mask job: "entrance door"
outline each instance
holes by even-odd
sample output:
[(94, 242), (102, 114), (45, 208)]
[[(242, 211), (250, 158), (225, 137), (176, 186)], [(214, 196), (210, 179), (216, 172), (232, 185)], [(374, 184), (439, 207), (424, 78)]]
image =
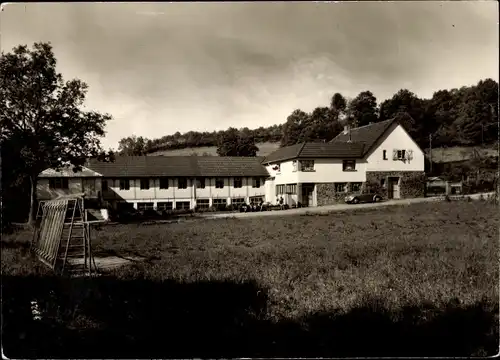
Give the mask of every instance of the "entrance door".
[(312, 184), (303, 184), (302, 187), (302, 197), (301, 201), (303, 207), (312, 206), (313, 204), (313, 197), (314, 185)]
[(390, 177), (388, 180), (388, 197), (391, 199), (399, 199), (400, 197), (400, 185), (399, 187), (400, 178), (398, 177)]

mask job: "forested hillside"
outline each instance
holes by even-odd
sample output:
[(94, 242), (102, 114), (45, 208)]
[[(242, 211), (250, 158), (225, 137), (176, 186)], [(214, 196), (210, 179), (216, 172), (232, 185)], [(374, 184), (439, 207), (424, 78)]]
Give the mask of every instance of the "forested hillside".
[[(220, 156), (232, 153), (227, 148), (228, 143), (249, 142), (254, 144), (265, 143), (278, 143), (282, 146), (304, 141), (329, 141), (338, 134), (346, 123), (352, 126), (359, 126), (396, 117), (402, 120), (411, 134), (422, 148), (427, 148), (431, 139), (433, 147), (470, 146), (491, 144), (498, 139), (498, 83), (491, 79), (485, 79), (472, 86), (465, 86), (458, 89), (442, 90), (436, 91), (430, 99), (422, 99), (408, 89), (401, 89), (390, 98), (379, 103), (371, 91), (363, 91), (351, 100), (339, 93), (333, 94), (330, 104), (321, 104), (310, 113), (295, 109), (282, 124), (254, 129), (244, 128), (240, 129), (230, 128), (224, 131), (204, 132), (191, 131), (183, 134), (177, 133), (154, 139), (132, 136), (122, 139), (119, 144), (119, 153), (126, 155), (150, 154), (170, 150), (214, 146), (220, 148), (224, 145), (226, 150), (217, 152)], [(253, 156), (255, 150), (249, 150), (248, 154), (237, 153), (241, 156)]]

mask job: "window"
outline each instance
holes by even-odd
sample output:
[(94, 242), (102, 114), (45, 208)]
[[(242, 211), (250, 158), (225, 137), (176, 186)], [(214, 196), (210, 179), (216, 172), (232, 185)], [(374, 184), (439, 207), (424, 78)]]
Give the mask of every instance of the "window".
[(154, 203), (152, 202), (141, 202), (137, 203), (137, 209), (140, 210), (150, 210), (154, 209)]
[(293, 160), (292, 164), (293, 166), (293, 172), (297, 172), (298, 168), (298, 164), (297, 160)]
[(285, 185), (276, 185), (276, 194), (278, 195), (285, 194)]
[(335, 191), (338, 192), (345, 192), (346, 190), (346, 185), (348, 184), (344, 183), (335, 183)]
[(49, 179), (49, 188), (54, 189), (69, 189), (68, 178), (55, 178), (53, 179)]
[(231, 200), (231, 204), (234, 206), (240, 206), (244, 204), (245, 204), (245, 198), (232, 198)]
[(393, 152), (393, 160), (403, 160), (405, 159), (406, 151), (403, 149), (394, 149)]
[(253, 178), (252, 187), (255, 188), (260, 188), (261, 183), (260, 178), (253, 177), (255, 178)]
[(302, 172), (309, 172), (314, 171), (314, 160), (301, 160), (300, 163), (300, 167)]
[(107, 191), (109, 190), (108, 181), (106, 180), (102, 180), (102, 191)]
[(187, 210), (191, 209), (190, 208), (190, 202), (188, 201), (179, 201), (181, 202), (176, 202), (176, 209)]
[(171, 202), (158, 202), (157, 205), (157, 210), (172, 210), (173, 208), (173, 203)]
[(355, 183), (351, 183), (351, 191), (356, 192), (360, 191), (361, 189), (361, 187), (362, 183), (360, 182), (353, 182)]
[(249, 198), (250, 202), (257, 203), (257, 204), (261, 202), (261, 201), (263, 202), (265, 201), (265, 197), (263, 196), (254, 196)]
[(185, 178), (178, 178), (178, 185), (178, 189), (187, 189), (187, 179)]
[(235, 177), (234, 180), (234, 188), (242, 188), (242, 178), (240, 177)]
[(165, 177), (161, 177), (159, 180), (159, 188), (162, 189), (168, 189), (169, 187), (169, 179)]
[(208, 209), (209, 207), (209, 199), (197, 199), (196, 202), (196, 207), (199, 209)]
[(277, 171), (275, 172), (280, 173), (280, 164), (276, 164), (272, 166), (272, 170)]
[(388, 160), (387, 157), (387, 150), (383, 150), (383, 160)]
[(384, 188), (385, 188), (386, 182), (385, 183), (385, 178), (382, 178), (380, 181), (381, 186)]
[(198, 178), (196, 181), (196, 187), (200, 189), (204, 189), (205, 187), (205, 178)]
[(227, 205), (227, 199), (225, 198), (216, 198), (214, 199), (213, 200), (213, 204), (214, 206)]
[(355, 160), (344, 160), (343, 163), (343, 171), (355, 171), (355, 168), (356, 164)]
[(129, 179), (120, 179), (120, 190), (130, 190), (130, 183)]
[(149, 190), (150, 186), (150, 180), (148, 179), (140, 179), (140, 189), (143, 190)]
[(295, 184), (287, 184), (286, 187), (286, 193), (289, 194), (296, 194), (297, 192), (297, 185)]
[(224, 186), (224, 179), (222, 178), (217, 178), (215, 181), (215, 188), (217, 188), (222, 189)]

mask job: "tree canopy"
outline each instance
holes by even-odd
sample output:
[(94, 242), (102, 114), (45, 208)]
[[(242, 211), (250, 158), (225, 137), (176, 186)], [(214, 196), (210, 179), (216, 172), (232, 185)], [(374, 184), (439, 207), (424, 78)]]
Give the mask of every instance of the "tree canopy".
[[(491, 79), (485, 79), (472, 86), (467, 86), (457, 89), (445, 89), (436, 91), (430, 99), (420, 98), (408, 89), (401, 89), (390, 98), (378, 103), (373, 93), (368, 90), (360, 92), (355, 98), (348, 100), (341, 93), (335, 93), (330, 100), (330, 104), (319, 105), (309, 113), (300, 109), (295, 109), (282, 123), (265, 128), (251, 129), (247, 128), (236, 130), (258, 143), (265, 142), (279, 142), (282, 147), (304, 141), (329, 141), (341, 131), (344, 125), (361, 126), (393, 118), (399, 118), (421, 147), (427, 147), (430, 134), (435, 146), (449, 146), (490, 144), (498, 139), (498, 83)], [(145, 148), (138, 146), (139, 150), (132, 152), (141, 154), (164, 150), (206, 146), (217, 146), (220, 138), (235, 129), (231, 128), (225, 131), (176, 133), (152, 140), (145, 139)], [(140, 138), (136, 138), (135, 142), (141, 142)]]
[(217, 146), (217, 154), (220, 156), (230, 156), (253, 157), (257, 155), (258, 150), (259, 150), (250, 134), (244, 132), (241, 132), (234, 128), (230, 128), (220, 136)]
[(3, 173), (11, 172), (10, 181), (14, 182), (24, 178), (30, 181), (31, 203), (30, 220), (31, 222), (36, 198), (36, 184), (39, 173), (47, 168), (59, 169), (67, 165), (73, 165), (77, 171), (89, 157), (98, 157), (109, 160), (109, 156), (103, 151), (99, 139), (105, 135), (104, 128), (111, 116), (93, 111), (83, 111), (83, 105), (88, 87), (86, 83), (78, 79), (64, 81), (62, 75), (56, 71), (56, 59), (50, 43), (35, 43), (32, 49), (24, 45), (18, 46), (9, 53), (2, 53), (0, 59), (0, 146), (2, 147)]

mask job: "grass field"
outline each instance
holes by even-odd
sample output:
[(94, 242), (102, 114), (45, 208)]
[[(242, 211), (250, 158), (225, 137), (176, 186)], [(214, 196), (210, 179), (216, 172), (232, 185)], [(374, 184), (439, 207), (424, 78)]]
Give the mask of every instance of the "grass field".
[[(217, 156), (217, 147), (213, 146), (209, 147), (201, 147), (180, 149), (168, 150), (159, 151), (148, 155), (153, 156), (162, 155), (169, 156), (187, 156), (191, 155), (195, 153), (200, 156), (205, 153), (213, 156)], [(279, 143), (265, 142), (261, 143), (256, 143), (256, 145), (259, 149), (256, 156), (266, 156), (279, 148)]]
[[(15, 357), (44, 356), (208, 357), (269, 356), (444, 356), (494, 355), (498, 350), (498, 257), (499, 221), (497, 205), (479, 201), (426, 203), (344, 213), (239, 219), (202, 220), (166, 225), (123, 225), (103, 228), (95, 233), (94, 250), (99, 254), (141, 255), (149, 259), (93, 281), (56, 279), (30, 258), (24, 243), (28, 235), (22, 232), (5, 237), (2, 241), (4, 340), (6, 355)], [(45, 319), (36, 323), (28, 319), (29, 302), (34, 298), (44, 310)]]

